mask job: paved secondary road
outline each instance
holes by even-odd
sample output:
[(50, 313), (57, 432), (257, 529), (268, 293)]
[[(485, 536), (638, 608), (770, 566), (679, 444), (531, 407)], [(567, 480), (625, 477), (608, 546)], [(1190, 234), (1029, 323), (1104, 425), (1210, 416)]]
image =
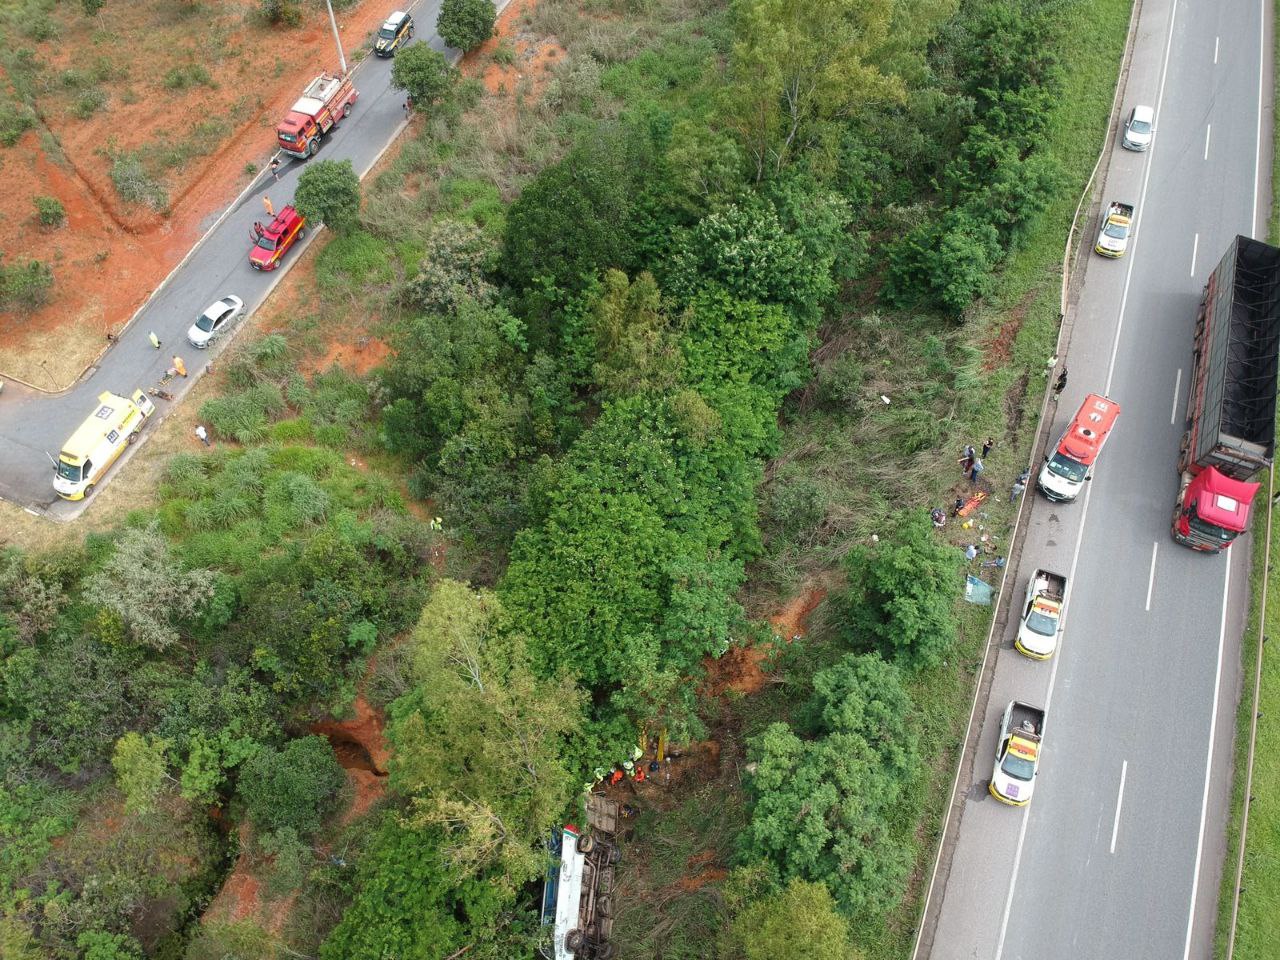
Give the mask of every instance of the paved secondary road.
[[(133, 323), (90, 373), (69, 390), (57, 395), (40, 393), (9, 382), (0, 395), (0, 497), (61, 521), (75, 518), (94, 499), (69, 504), (53, 492), (51, 456), (56, 458), (62, 443), (93, 409), (99, 394), (108, 390), (124, 396), (159, 381), (175, 353), (184, 358), (192, 378), (168, 386), (181, 399), (212, 357), (186, 343), (185, 332), (203, 308), (230, 292), (242, 297), (249, 312), (261, 304), (289, 266), (303, 254), (297, 247), (286, 254), (284, 267), (268, 274), (255, 271), (248, 264), (253, 222), (264, 219), (261, 195), (268, 193), (277, 210), (290, 202), (304, 163), (283, 156), (279, 184), (267, 173), (222, 215), (194, 251), (144, 307)], [(317, 155), (320, 159), (351, 160), (357, 172), (366, 173), (404, 125), (403, 94), (390, 87), (391, 61), (370, 56), (354, 70), (359, 97), (352, 113), (326, 140)], [(456, 57), (433, 30), (441, 0), (428, 0), (411, 8), (418, 23), (418, 40)], [(148, 334), (154, 330), (163, 343), (158, 351), (149, 344)], [(118, 463), (104, 480), (108, 483), (120, 468)], [(316, 64), (317, 73), (329, 64), (328, 60)], [(137, 444), (123, 455), (128, 458), (141, 444)], [(263, 131), (264, 147), (271, 133)], [(157, 399), (162, 410), (170, 405)], [(153, 426), (143, 431), (143, 442)]]
[[(943, 888), (930, 957), (1068, 960), (1211, 958), (1232, 762), (1231, 746), (1239, 684), (1239, 640), (1247, 597), (1248, 538), (1221, 557), (1205, 556), (1177, 546), (1169, 535), (1196, 310), (1206, 278), (1236, 233), (1259, 235), (1268, 197), (1258, 179), (1267, 171), (1271, 124), (1268, 5), (1260, 0), (1143, 0), (1122, 112), (1135, 103), (1157, 105), (1157, 137), (1146, 155), (1117, 150), (1108, 160), (1103, 199), (1138, 203), (1136, 234), (1126, 261), (1090, 259), (1069, 352), (1070, 386), (1052, 412), (1055, 441), (1087, 391), (1106, 392), (1122, 405), (1122, 415), (1083, 500), (1061, 506), (1035, 497), (1019, 570), (1011, 574), (1011, 595), (1020, 599), (1031, 569), (1042, 565), (1074, 575), (1060, 655), (1048, 664), (1032, 663), (1011, 650), (1013, 624), (1002, 639), (972, 771), (961, 783), (962, 812), (951, 869)], [(1033, 804), (1023, 810), (1003, 806), (986, 794), (1001, 710), (1014, 697), (1047, 705), (1045, 751)]]

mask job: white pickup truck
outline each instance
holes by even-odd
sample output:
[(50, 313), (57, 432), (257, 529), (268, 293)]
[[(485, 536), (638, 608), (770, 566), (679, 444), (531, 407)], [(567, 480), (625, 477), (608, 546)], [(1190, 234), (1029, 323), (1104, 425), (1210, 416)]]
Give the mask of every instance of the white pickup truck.
[(1040, 757), (1045, 717), (1044, 709), (1017, 700), (1010, 702), (1003, 715), (992, 777), (989, 786), (989, 791), (998, 801), (1015, 806), (1025, 805), (1031, 800)]
[(1101, 219), (1098, 237), (1094, 248), (1096, 253), (1109, 258), (1118, 259), (1125, 255), (1133, 224), (1134, 205), (1113, 201), (1107, 208)]
[(1045, 660), (1051, 657), (1055, 651), (1061, 631), (1068, 584), (1067, 577), (1044, 569), (1036, 569), (1029, 579), (1024, 602), (1021, 609), (1015, 647), (1019, 652), (1032, 659)]

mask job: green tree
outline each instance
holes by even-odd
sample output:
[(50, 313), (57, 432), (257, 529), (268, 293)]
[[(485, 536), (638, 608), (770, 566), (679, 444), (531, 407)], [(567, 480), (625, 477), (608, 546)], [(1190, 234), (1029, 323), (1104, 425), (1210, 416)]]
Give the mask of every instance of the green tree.
[(847, 118), (865, 103), (898, 99), (902, 92), (899, 80), (880, 71), (877, 58), (887, 43), (894, 4), (889, 0), (819, 0), (799, 4), (788, 0), (736, 0), (732, 6), (734, 37), (724, 115), (741, 140), (753, 165), (757, 182), (780, 171), (823, 136), (823, 123)]
[(404, 90), (412, 100), (414, 109), (428, 109), (449, 97), (458, 77), (458, 71), (448, 63), (443, 54), (431, 49), (426, 43), (417, 43), (405, 48), (396, 55), (392, 67), (392, 85), (397, 89)]
[[(810, 209), (781, 211), (773, 201), (755, 194), (746, 194), (713, 210), (692, 228), (678, 232), (671, 258), (663, 279), (664, 292), (688, 304), (700, 290), (713, 285), (722, 287), (734, 298), (784, 306), (807, 328), (815, 327), (824, 306), (836, 290), (832, 268), (844, 244), (843, 233), (850, 215), (844, 203), (830, 194), (809, 191), (804, 202), (788, 197), (788, 207), (806, 206)], [(795, 227), (794, 212), (813, 221), (803, 232)], [(786, 211), (789, 223), (784, 223), (782, 213)]]
[(822, 884), (793, 879), (782, 889), (750, 904), (736, 914), (723, 932), (719, 949), (721, 960), (860, 960), (862, 954), (852, 946), (847, 922), (837, 911), (830, 893)]
[(281, 751), (265, 746), (245, 762), (240, 775), (238, 790), (255, 825), (264, 830), (276, 831), (286, 827), (294, 829), (300, 836), (310, 836), (318, 827), (329, 803), (345, 782), (345, 774), (339, 765), (327, 740), (315, 735), (292, 739)]
[(450, 46), (463, 51), (471, 50), (491, 37), (496, 19), (496, 8), (491, 0), (443, 0), (435, 28), (442, 39)]
[(562, 161), (543, 170), (526, 185), (507, 213), (501, 262), (503, 273), (516, 289), (524, 289), (539, 280), (561, 291), (580, 292), (606, 267), (629, 268), (634, 253), (631, 233), (633, 172), (629, 167), (624, 143), (617, 133), (595, 135), (577, 146)]
[(406, 282), (404, 296), (413, 305), (426, 312), (450, 315), (459, 309), (464, 301), (471, 300), (485, 307), (497, 299), (497, 290), (487, 277), (497, 254), (493, 244), (477, 226), (450, 219), (439, 219), (432, 225), (417, 275)]
[(755, 769), (745, 783), (752, 802), (751, 820), (740, 841), (745, 857), (770, 861), (784, 881), (799, 879), (825, 884), (846, 915), (878, 915), (899, 901), (911, 867), (912, 850), (889, 837), (888, 822), (905, 785), (882, 767), (877, 753), (857, 734), (834, 733), (813, 741), (801, 741), (785, 723), (775, 723), (748, 743), (748, 757)]
[(178, 624), (196, 617), (213, 593), (213, 576), (210, 571), (201, 569), (187, 570), (171, 550), (156, 522), (144, 528), (130, 528), (121, 535), (116, 548), (101, 569), (90, 576), (84, 586), (85, 599), (116, 614), (138, 643), (162, 651), (179, 642)]
[(122, 934), (113, 934), (100, 931), (90, 931), (82, 934), (77, 938), (76, 947), (82, 951), (81, 960), (142, 960), (143, 955), (141, 947), (133, 937)]
[(169, 743), (163, 739), (144, 736), (131, 730), (118, 740), (112, 758), (112, 762), (118, 787), (125, 796), (126, 809), (135, 813), (147, 813), (153, 811), (157, 800), (170, 778), (167, 772)]
[(541, 873), (543, 863), (542, 841), (557, 814), (566, 807), (576, 785), (568, 767), (565, 740), (578, 730), (583, 697), (570, 681), (540, 681), (530, 672), (521, 637), (498, 629), (501, 607), (494, 594), (445, 579), (437, 585), (412, 637), (417, 688), (395, 704), (391, 739), (396, 748), (391, 785), (414, 801), (414, 823), (445, 828), (443, 851), (453, 868), (469, 876), (490, 870), (509, 893)]
[(480, 917), (470, 918), (465, 908), (477, 893), (478, 881), (453, 877), (440, 851), (440, 831), (409, 829), (390, 816), (384, 819), (370, 846), (359, 861), (355, 892), (339, 924), (332, 930), (319, 951), (320, 960), (347, 960), (358, 957), (397, 957), (442, 959), (474, 942), (473, 933), (491, 941), (497, 924), (494, 915), (478, 910)]
[(631, 282), (622, 271), (608, 270), (605, 275), (592, 314), (596, 361), (592, 368), (592, 378), (604, 397), (610, 398), (645, 391), (665, 392), (673, 389), (679, 380), (680, 353), (661, 305), (661, 294), (652, 276), (645, 272)]
[(953, 609), (959, 592), (962, 563), (960, 552), (953, 546), (938, 540), (922, 511), (900, 515), (894, 531), (871, 547), (859, 547), (850, 552), (845, 561), (850, 587), (839, 603), (846, 623), (845, 638), (857, 649), (878, 648), (890, 659), (910, 669), (925, 669), (937, 666), (956, 641), (956, 624)]
[(324, 160), (310, 162), (300, 176), (294, 197), (294, 203), (298, 211), (309, 220), (318, 221), (339, 232), (348, 232), (358, 225), (361, 200), (360, 181), (349, 160), (337, 161)]
[(814, 677), (814, 692), (803, 713), (807, 728), (814, 734), (844, 733), (859, 736), (879, 755), (881, 768), (903, 783), (911, 783), (920, 773), (920, 761), (912, 701), (905, 687), (901, 670), (876, 654), (858, 655), (848, 654), (832, 666), (818, 672)]

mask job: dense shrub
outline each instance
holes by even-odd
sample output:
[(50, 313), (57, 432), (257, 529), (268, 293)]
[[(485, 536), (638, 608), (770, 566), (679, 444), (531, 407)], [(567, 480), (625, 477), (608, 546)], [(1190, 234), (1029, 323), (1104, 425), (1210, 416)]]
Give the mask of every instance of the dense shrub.
[(54, 279), (52, 269), (48, 264), (33, 259), (24, 263), (0, 264), (0, 309), (32, 311), (48, 302)]
[(316, 735), (291, 740), (282, 750), (264, 746), (244, 763), (239, 779), (238, 793), (245, 803), (249, 816), (260, 829), (270, 831), (293, 829), (300, 836), (310, 836), (318, 827), (331, 799), (346, 780), (327, 740)]
[(856, 649), (880, 649), (888, 659), (915, 670), (939, 665), (956, 640), (956, 626), (953, 607), (961, 586), (962, 555), (957, 548), (936, 538), (927, 517), (921, 511), (899, 516), (894, 531), (874, 545), (855, 547), (844, 561), (851, 588), (840, 600), (845, 639)]
[(449, 46), (465, 51), (471, 50), (491, 37), (496, 19), (496, 9), (492, 0), (443, 0), (436, 24), (436, 29), (440, 36)]

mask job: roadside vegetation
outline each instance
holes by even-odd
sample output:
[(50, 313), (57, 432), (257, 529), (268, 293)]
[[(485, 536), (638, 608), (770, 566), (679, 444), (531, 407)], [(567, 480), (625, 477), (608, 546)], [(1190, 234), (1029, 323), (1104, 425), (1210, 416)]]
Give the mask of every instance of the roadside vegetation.
[[(527, 33), (559, 41), (550, 78), (495, 95), (408, 47), (392, 68), (420, 112), (398, 154), (361, 190), (338, 163), (309, 167), (297, 199), (335, 229), (315, 259), (315, 289), (277, 331), (241, 343), (217, 365), (221, 392), (199, 408), (218, 449), (168, 461), (157, 501), (112, 532), (50, 554), (6, 553), (0, 566), (1, 942), (13, 957), (527, 956), (538, 931), (533, 911), (547, 829), (576, 812), (581, 785), (628, 756), (641, 727), (711, 756), (666, 792), (637, 793), (615, 937), (627, 957), (904, 957), (908, 952), (989, 615), (959, 602), (969, 530), (934, 531), (927, 510), (971, 491), (953, 464), (963, 444), (993, 437), (981, 525), (997, 552), (1011, 515), (1005, 492), (1025, 461), (1055, 333), (1063, 237), (1104, 131), (1129, 8), (1099, 0), (903, 0), (893, 3), (656, 0), (643, 5), (542, 0), (528, 15)], [(383, 797), (365, 817), (345, 818), (351, 788), (319, 723), (369, 704), (386, 712), (391, 759)], [(283, 923), (232, 911), (197, 921), (231, 864), (252, 863), (272, 903), (288, 902)], [(329, 336), (354, 327), (390, 349), (372, 374), (298, 372)], [(763, 616), (818, 585), (829, 591), (806, 636), (776, 638)], [(720, 680), (725, 663), (758, 654), (769, 679), (748, 690)]]
[[(1280, 873), (1275, 852), (1280, 834), (1280, 737), (1265, 718), (1280, 715), (1280, 665), (1273, 654), (1275, 638), (1280, 637), (1280, 592), (1273, 572), (1280, 568), (1280, 539), (1275, 528), (1280, 522), (1280, 509), (1271, 499), (1270, 515), (1258, 510), (1252, 530), (1253, 564), (1250, 587), (1253, 600), (1242, 644), (1242, 695), (1237, 714), (1231, 816), (1221, 890), (1215, 945), (1216, 956), (1226, 957), (1236, 888), (1236, 870), (1240, 852), (1241, 815), (1247, 802), (1249, 816), (1233, 955), (1243, 960), (1275, 960), (1280, 957), (1280, 944), (1274, 935), (1274, 918), (1280, 914)], [(1268, 220), (1268, 242), (1280, 244), (1280, 126), (1274, 132), (1271, 179), (1272, 204)], [(1248, 798), (1245, 794), (1245, 767), (1255, 711), (1258, 727), (1253, 764), (1253, 782)], [(1261, 681), (1256, 702), (1253, 698), (1260, 635), (1264, 639)], [(1263, 548), (1268, 522), (1272, 528), (1272, 542), (1269, 554)], [(1262, 586), (1270, 575), (1266, 609), (1261, 606)], [(1276, 44), (1272, 60), (1280, 66), (1280, 44)]]

